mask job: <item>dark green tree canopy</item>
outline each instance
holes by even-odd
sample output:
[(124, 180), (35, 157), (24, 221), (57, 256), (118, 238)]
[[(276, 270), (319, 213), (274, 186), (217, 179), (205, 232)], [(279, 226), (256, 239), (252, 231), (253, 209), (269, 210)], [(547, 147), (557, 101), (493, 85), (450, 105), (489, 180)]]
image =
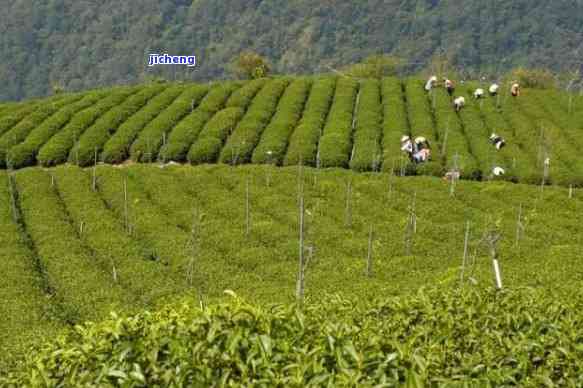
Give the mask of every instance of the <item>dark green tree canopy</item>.
[[(214, 79), (228, 77), (231, 60), (242, 51), (250, 50), (267, 58), (277, 73), (307, 73), (328, 71), (329, 67), (340, 68), (359, 62), (372, 55), (390, 55), (406, 59), (406, 71), (414, 71), (424, 68), (431, 57), (439, 53), (447, 57), (460, 71), (499, 73), (518, 66), (545, 68), (570, 71), (581, 66), (583, 55), (583, 2), (575, 0), (488, 0), (466, 0), (461, 7), (458, 0), (437, 0), (299, 1), (274, 0), (270, 1), (156, 0), (98, 1), (22, 0), (13, 2), (3, 1), (0, 30), (0, 100), (13, 99), (50, 94), (52, 84), (59, 83), (68, 91), (104, 85), (136, 82), (150, 76), (172, 79)], [(197, 66), (193, 69), (178, 65), (147, 67), (148, 53), (165, 53), (179, 55), (197, 55)]]

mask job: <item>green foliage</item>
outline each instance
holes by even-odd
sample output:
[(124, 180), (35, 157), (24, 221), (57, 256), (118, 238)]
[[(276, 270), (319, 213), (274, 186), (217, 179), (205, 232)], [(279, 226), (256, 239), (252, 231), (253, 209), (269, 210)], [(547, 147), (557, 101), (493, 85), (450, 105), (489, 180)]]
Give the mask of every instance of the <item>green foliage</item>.
[[(387, 76), (382, 81), (327, 77), (304, 78), (300, 77), (227, 82), (216, 85), (154, 84), (92, 91), (78, 95), (64, 95), (41, 101), (0, 106), (0, 129), (5, 125), (6, 132), (0, 136), (0, 168), (19, 168), (36, 164), (51, 165), (69, 162), (87, 166), (98, 160), (108, 163), (122, 163), (130, 157), (135, 161), (187, 162), (189, 152), (205, 128), (220, 111), (245, 113), (243, 117), (231, 116), (222, 123), (228, 113), (222, 113), (212, 124), (221, 128), (215, 140), (205, 140), (196, 145), (192, 160), (195, 164), (212, 160), (230, 164), (253, 163), (284, 165), (302, 164), (324, 167), (349, 167), (359, 171), (393, 171), (399, 175), (441, 175), (457, 166), (465, 179), (480, 180), (494, 179), (537, 184), (543, 183), (545, 157), (551, 158), (544, 184), (583, 186), (583, 164), (572, 151), (573, 146), (583, 146), (580, 136), (583, 103), (580, 97), (554, 89), (524, 89), (520, 98), (511, 98), (504, 83), (498, 96), (475, 100), (472, 94), (477, 87), (488, 88), (486, 83), (458, 82), (455, 96), (466, 96), (466, 107), (455, 113), (451, 100), (440, 84), (428, 94), (423, 89), (423, 82), (415, 78), (399, 79)], [(429, 163), (413, 164), (400, 149), (400, 137), (406, 134), (413, 137), (424, 136), (430, 140), (432, 154)], [(497, 133), (506, 140), (506, 147), (497, 151), (489, 140), (490, 133)], [(496, 165), (507, 172), (496, 178), (491, 172)]]
[(200, 103), (197, 109), (180, 121), (170, 134), (167, 144), (160, 150), (159, 158), (164, 161), (169, 160), (182, 162), (186, 160), (188, 151), (207, 122), (219, 111), (231, 94), (239, 86), (234, 83), (224, 83), (212, 88)]
[(329, 110), (333, 100), (337, 82), (337, 78), (324, 78), (315, 81), (312, 88), (301, 119), (298, 125), (292, 134), (289, 142), (289, 146), (284, 161), (284, 165), (297, 165), (300, 163), (316, 167), (317, 145), (327, 118)]
[(11, 109), (7, 109), (2, 111), (2, 115), (0, 118), (0, 136), (7, 131), (24, 119), (29, 115), (33, 113), (37, 106), (34, 102), (28, 102), (21, 106), (20, 105), (16, 106)]
[(350, 157), (352, 148), (353, 113), (355, 110), (355, 104), (359, 87), (359, 83), (349, 78), (339, 78), (333, 101), (318, 147), (319, 166), (324, 167), (348, 167)]
[(165, 143), (166, 136), (177, 123), (190, 111), (199, 104), (208, 91), (208, 87), (201, 85), (193, 85), (186, 88), (171, 104), (145, 127), (131, 146), (130, 152), (130, 156), (133, 161), (151, 161), (156, 160), (160, 149)]
[(252, 163), (271, 163), (281, 165), (284, 158), (290, 136), (302, 116), (302, 113), (312, 85), (312, 80), (299, 78), (291, 83), (282, 96), (276, 112), (272, 120), (263, 133), (260, 142), (253, 152)]
[(395, 78), (386, 78), (382, 80), (381, 86), (383, 115), (382, 153), (383, 151), (382, 166), (382, 170), (386, 172), (393, 170), (396, 173), (409, 164), (409, 160), (400, 149), (400, 140), (403, 135), (410, 135), (410, 130), (408, 126), (408, 118), (403, 93), (401, 81)]
[(212, 163), (217, 161), (224, 144), (227, 138), (232, 132), (245, 113), (243, 109), (235, 107), (230, 107), (222, 110), (215, 114), (212, 119), (208, 122), (202, 130), (199, 137), (189, 150), (188, 157), (188, 161), (193, 164)]
[[(477, 74), (501, 74), (518, 65), (550, 68), (554, 70), (569, 69), (580, 65), (580, 44), (583, 27), (580, 22), (583, 6), (580, 1), (564, 1), (553, 7), (544, 2), (494, 2), (486, 4), (478, 0), (467, 0), (462, 8), (445, 1), (429, 0), (421, 2), (350, 2), (328, 1), (315, 4), (307, 1), (235, 3), (207, 0), (166, 2), (161, 6), (155, 1), (119, 6), (119, 1), (107, 0), (83, 4), (46, 0), (39, 3), (13, 2), (3, 9), (3, 20), (12, 21), (2, 30), (6, 41), (0, 49), (0, 100), (50, 95), (52, 82), (59, 82), (68, 90), (79, 90), (154, 79), (181, 80), (224, 79), (231, 69), (228, 63), (243, 50), (251, 50), (267, 58), (279, 73), (310, 74), (328, 71), (328, 66), (340, 68), (375, 54), (389, 53), (406, 59), (405, 71), (416, 72), (426, 67), (429, 57), (446, 52), (453, 66)], [(147, 66), (148, 54), (164, 49), (175, 55), (195, 54), (199, 59), (195, 68), (180, 66)]]
[(517, 81), (523, 88), (550, 89), (556, 87), (557, 81), (553, 73), (549, 69), (535, 68), (530, 69), (528, 68), (519, 67), (508, 73), (505, 78), (510, 82), (513, 81)]
[(233, 92), (226, 103), (226, 107), (239, 107), (245, 109), (248, 107), (253, 99), (257, 94), (265, 85), (268, 81), (264, 79), (260, 79), (258, 80), (254, 80), (246, 83), (240, 88)]
[(48, 118), (35, 128), (31, 132), (24, 141), (10, 150), (7, 156), (7, 163), (12, 168), (20, 168), (36, 164), (36, 157), (40, 149), (51, 137), (64, 130), (65, 125), (71, 121), (79, 112), (92, 106), (105, 97), (106, 93), (102, 91), (98, 92), (89, 93), (80, 100), (66, 106), (55, 114)]
[(436, 127), (435, 117), (432, 110), (432, 103), (425, 94), (423, 87), (423, 83), (416, 79), (407, 79), (405, 85), (407, 106), (406, 107), (409, 121), (411, 136), (412, 138), (420, 136), (424, 137), (429, 141), (431, 148), (431, 157), (430, 161), (415, 166), (415, 172), (422, 175), (426, 174), (428, 175), (439, 176), (443, 175), (443, 168), (446, 156), (441, 153), (441, 143), (442, 139), (439, 139), (439, 133)]
[(82, 242), (69, 218), (66, 208), (59, 194), (57, 187), (51, 184), (51, 178), (48, 173), (40, 169), (30, 169), (16, 175), (16, 183), (19, 194), (23, 217), (23, 222), (30, 237), (34, 242), (34, 248), (38, 256), (54, 299), (51, 302), (55, 308), (56, 317), (64, 322), (76, 323), (101, 317), (117, 306), (122, 306), (128, 303), (127, 297), (119, 286), (115, 284), (112, 274), (112, 266), (107, 258), (93, 255)]
[[(303, 309), (292, 305), (275, 305), (268, 309), (244, 302), (231, 291), (225, 291), (234, 298), (230, 302), (203, 309), (186, 304), (128, 317), (114, 316), (104, 323), (79, 326), (69, 335), (61, 337), (28, 356), (23, 366), (4, 380), (16, 385), (212, 385), (219, 381), (225, 385), (316, 386), (360, 386), (393, 385), (414, 386), (463, 384), (467, 386), (497, 386), (516, 385), (534, 387), (547, 385), (576, 386), (583, 384), (582, 351), (576, 339), (581, 335), (581, 298), (564, 302), (552, 300), (552, 296), (527, 289), (511, 292), (429, 289), (403, 297), (383, 298), (371, 303), (354, 301), (332, 296), (319, 303), (309, 303)], [(171, 344), (171, 352), (164, 349), (165, 344)]]
[(114, 91), (91, 107), (84, 110), (75, 115), (68, 124), (64, 127), (43, 146), (38, 153), (38, 160), (41, 165), (48, 166), (52, 166), (66, 162), (70, 151), (84, 131), (99, 119), (103, 115), (115, 107), (123, 103), (128, 97), (136, 92), (137, 88), (121, 88)]
[(248, 110), (227, 141), (221, 152), (220, 161), (223, 163), (235, 164), (246, 163), (251, 160), (252, 154), (260, 139), (263, 131), (270, 121), (275, 113), (279, 100), (289, 83), (289, 79), (274, 79), (267, 83), (261, 90), (253, 100)]
[(237, 78), (250, 79), (259, 79), (268, 76), (271, 70), (271, 66), (266, 58), (252, 51), (247, 50), (241, 53), (231, 61), (231, 65), (232, 71)]
[[(13, 205), (18, 196), (13, 193), (14, 185), (8, 182), (8, 174), (0, 171), (0, 202), (4, 205), (0, 206), (0, 258), (0, 271), (2, 275), (2, 287), (0, 287), (0, 313), (3, 318), (0, 321), (0, 346), (7, 354), (15, 351), (18, 346), (36, 340), (41, 336), (54, 334), (58, 325), (51, 316), (50, 305), (44, 302), (48, 295), (43, 287), (42, 271), (33, 271), (31, 267), (34, 260), (34, 255), (24, 230), (20, 226), (20, 215), (19, 208)], [(2, 362), (0, 360), (0, 371)]]
[[(139, 164), (121, 167), (103, 166), (85, 170), (70, 165), (52, 169), (28, 168), (14, 172), (22, 224), (8, 218), (12, 210), (8, 185), (0, 189), (0, 199), (5, 206), (0, 211), (1, 251), (9, 255), (2, 264), (7, 296), (22, 292), (32, 309), (21, 311), (25, 298), (14, 299), (14, 306), (1, 307), (5, 313), (0, 342), (13, 349), (46, 328), (67, 326), (69, 322), (104, 318), (111, 309), (127, 313), (186, 295), (200, 297), (204, 303), (220, 299), (222, 290), (229, 288), (257, 302), (286, 302), (293, 299), (297, 267), (297, 167), (207, 165), (203, 166), (154, 166)], [(388, 174), (359, 174), (344, 169), (303, 169), (306, 216), (305, 244), (316, 251), (307, 270), (306, 294), (309, 301), (329, 292), (366, 300), (379, 296), (405, 294), (427, 283), (453, 289), (459, 281), (466, 221), (472, 222), (464, 282), (480, 290), (492, 284), (492, 269), (487, 248), (480, 241), (489, 224), (496, 223), (502, 237), (498, 246), (504, 286), (510, 289), (535, 285), (545, 291), (552, 290), (570, 295), (579, 293), (582, 224), (578, 221), (583, 199), (580, 189), (574, 189), (570, 200), (567, 188), (547, 187), (542, 194), (538, 187), (500, 182), (459, 181), (454, 198), (443, 181), (428, 177), (390, 178)], [(417, 223), (410, 254), (405, 256), (404, 240), (414, 194)], [(364, 275), (370, 222), (374, 225), (372, 278)], [(24, 276), (47, 278), (49, 292), (38, 294), (25, 282), (18, 282)], [(352, 227), (346, 227), (346, 181), (352, 181)], [(247, 183), (249, 187), (250, 233), (245, 235)], [(522, 211), (520, 241), (516, 243), (518, 209)], [(42, 306), (42, 315), (38, 316), (34, 306)], [(16, 259), (20, 266), (9, 268)]]
[(8, 131), (3, 134), (0, 138), (0, 167), (7, 168), (7, 154), (12, 147), (24, 141), (30, 132), (50, 117), (61, 109), (67, 109), (68, 105), (82, 98), (82, 95), (72, 95), (67, 98), (48, 102), (49, 103), (39, 105), (33, 112)]
[(86, 166), (95, 163), (95, 153), (97, 153), (97, 159), (99, 162), (99, 155), (102, 150), (104, 145), (111, 136), (119, 127), (134, 114), (143, 107), (153, 98), (166, 89), (167, 85), (152, 85), (143, 88), (120, 104), (107, 112), (82, 134), (78, 141), (69, 153), (68, 160), (82, 166)]
[(380, 168), (381, 158), (381, 151), (380, 147), (382, 134), (382, 106), (380, 85), (380, 81), (364, 81), (361, 86), (359, 103), (356, 114), (356, 126), (354, 136), (354, 145), (352, 157), (350, 161), (350, 168), (357, 171), (376, 171)]
[(399, 71), (402, 67), (404, 61), (400, 58), (388, 55), (373, 55), (366, 58), (360, 63), (348, 66), (342, 70), (343, 73), (350, 76), (360, 78), (375, 78), (380, 80), (385, 77), (393, 77), (398, 75)]
[(186, 87), (183, 85), (178, 85), (168, 88), (154, 98), (145, 106), (132, 116), (120, 126), (113, 136), (106, 142), (101, 155), (102, 162), (110, 163), (119, 163), (127, 159), (131, 145), (142, 129), (155, 118), (175, 100)]

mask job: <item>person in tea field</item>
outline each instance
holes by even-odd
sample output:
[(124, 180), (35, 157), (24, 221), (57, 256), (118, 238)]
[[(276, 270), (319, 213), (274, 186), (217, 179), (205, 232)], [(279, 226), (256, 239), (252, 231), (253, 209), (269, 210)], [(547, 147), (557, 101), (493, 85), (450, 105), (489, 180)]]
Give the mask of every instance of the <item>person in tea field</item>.
[(401, 150), (409, 154), (412, 154), (413, 152), (413, 143), (408, 135), (403, 135), (401, 139)]
[(490, 142), (494, 145), (497, 150), (499, 150), (505, 146), (506, 144), (505, 140), (500, 136), (495, 133), (492, 133), (490, 137)]
[(501, 176), (505, 174), (505, 170), (502, 168), (498, 166), (497, 166), (493, 168), (493, 172), (492, 170), (494, 176)]
[(513, 81), (512, 83), (511, 90), (511, 94), (513, 97), (517, 97), (520, 96), (520, 86), (518, 82), (517, 81)]
[(474, 93), (474, 97), (475, 99), (479, 99), (483, 98), (484, 94), (484, 89), (480, 88), (477, 88)]
[(490, 96), (494, 97), (497, 96), (498, 92), (499, 86), (497, 83), (493, 83), (489, 88), (489, 92)]
[(414, 141), (414, 151), (412, 155), (412, 158), (415, 163), (422, 163), (428, 161), (431, 155), (430, 146), (428, 140), (424, 137), (417, 137)]
[(454, 82), (449, 79), (445, 78), (444, 79), (444, 85), (448, 94), (450, 97), (454, 95), (453, 94), (455, 90), (455, 86)]
[(401, 150), (406, 152), (411, 161), (417, 163), (421, 163), (429, 160), (431, 153), (429, 143), (426, 138), (422, 137), (417, 137), (413, 142), (410, 137), (404, 134), (401, 139)]
[(435, 76), (433, 76), (429, 78), (429, 79), (426, 83), (424, 88), (426, 92), (430, 92), (437, 82), (437, 77)]
[(465, 103), (465, 98), (462, 96), (458, 97), (454, 100), (454, 106), (456, 111), (458, 112), (464, 107)]

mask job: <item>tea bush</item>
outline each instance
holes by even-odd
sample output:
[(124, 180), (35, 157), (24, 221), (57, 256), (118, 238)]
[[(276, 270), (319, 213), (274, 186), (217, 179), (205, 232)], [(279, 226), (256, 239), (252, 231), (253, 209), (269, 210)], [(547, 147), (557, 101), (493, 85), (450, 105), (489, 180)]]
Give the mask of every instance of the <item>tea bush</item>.
[(69, 153), (68, 160), (81, 166), (87, 166), (95, 163), (96, 155), (99, 162), (103, 147), (110, 137), (116, 132), (120, 125), (141, 109), (153, 98), (165, 90), (168, 85), (160, 84), (145, 87), (138, 91), (136, 94), (132, 95), (120, 105), (112, 109), (99, 118), (95, 123), (84, 132)]
[(193, 112), (180, 121), (170, 134), (167, 143), (160, 151), (159, 159), (163, 161), (169, 160), (181, 162), (186, 160), (188, 151), (199, 135), (201, 131), (208, 121), (222, 108), (229, 97), (237, 86), (235, 83), (225, 83), (212, 88)]
[(38, 158), (40, 165), (49, 166), (60, 164), (66, 162), (71, 149), (85, 130), (98, 120), (104, 114), (125, 101), (130, 96), (134, 94), (137, 90), (136, 88), (123, 88), (115, 91), (102, 100), (101, 100), (92, 107), (86, 109), (75, 115), (67, 125), (47, 142), (40, 150), (38, 154)]
[(358, 82), (348, 78), (340, 78), (338, 81), (332, 105), (318, 145), (319, 159), (319, 165), (322, 167), (348, 167), (351, 155), (352, 148), (353, 114), (359, 86)]
[[(257, 145), (266, 126), (268, 125), (276, 111), (280, 99), (284, 91), (289, 84), (289, 80), (281, 78), (270, 81), (259, 91), (241, 120), (228, 139), (220, 155), (220, 162), (225, 163), (234, 164), (247, 163), (251, 161), (252, 153)], [(228, 107), (233, 105), (227, 104)]]
[(328, 113), (334, 97), (337, 80), (336, 78), (324, 78), (315, 80), (309, 96), (301, 119), (298, 125), (293, 132), (290, 138), (289, 144), (284, 161), (284, 165), (297, 165), (300, 163), (316, 167), (317, 145), (325, 124)]
[(131, 145), (140, 132), (147, 125), (174, 101), (181, 93), (185, 87), (184, 85), (176, 85), (165, 90), (154, 98), (145, 106), (123, 123), (105, 144), (101, 156), (102, 161), (108, 163), (120, 163), (128, 158)]
[(271, 122), (265, 129), (257, 146), (253, 152), (252, 162), (259, 164), (270, 163), (278, 165), (282, 164), (291, 134), (296, 127), (302, 115), (312, 84), (312, 80), (299, 78), (291, 83), (282, 96), (276, 112)]

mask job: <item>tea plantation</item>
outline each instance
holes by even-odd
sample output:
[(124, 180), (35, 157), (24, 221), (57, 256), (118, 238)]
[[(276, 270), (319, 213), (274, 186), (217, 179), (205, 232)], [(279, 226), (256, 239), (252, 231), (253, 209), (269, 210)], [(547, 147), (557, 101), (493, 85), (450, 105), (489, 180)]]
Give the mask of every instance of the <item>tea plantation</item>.
[[(475, 101), (471, 96), (478, 83), (459, 84), (455, 95), (466, 96), (467, 106), (457, 114), (442, 87), (425, 94), (419, 78), (364, 80), (331, 76), (271, 78), (203, 84), (159, 83), (119, 87), (0, 105), (0, 373), (0, 386), (411, 386), (470, 386), (583, 387), (583, 223), (583, 160), (577, 152), (583, 144), (583, 97), (552, 90), (525, 89), (519, 99), (508, 96), (505, 84), (500, 95)], [(433, 148), (430, 162), (413, 166), (400, 150), (401, 135), (425, 136)], [(508, 145), (498, 152), (488, 141), (492, 131), (504, 136)], [(457, 167), (463, 180), (452, 182), (436, 178)], [(499, 262), (501, 284), (495, 285), (493, 257)], [(492, 176), (495, 165), (507, 170), (504, 176)]]
[[(583, 249), (583, 192), (576, 188), (515, 184), (493, 180), (482, 182), (463, 180), (454, 185), (433, 177), (399, 177), (386, 172), (356, 173), (346, 169), (257, 166), (141, 164), (84, 168), (72, 164), (44, 169), (36, 167), (0, 172), (0, 268), (2, 275), (0, 295), (0, 346), (3, 351), (0, 385), (66, 385), (129, 386), (238, 384), (264, 386), (379, 386), (455, 384), (463, 382), (477, 386), (581, 386), (583, 379), (582, 253)], [(294, 306), (298, 273), (299, 206), (304, 202), (305, 305)], [(252, 83), (256, 97), (237, 96), (236, 104), (285, 92), (287, 81), (263, 85)], [(494, 233), (500, 237), (494, 249), (500, 263), (503, 289), (493, 291), (492, 246), (486, 242)], [(269, 121), (258, 144), (285, 130)], [(221, 138), (223, 131), (202, 126), (200, 138)], [(553, 116), (525, 107), (520, 110), (552, 121)], [(249, 132), (236, 127), (232, 136), (255, 140)], [(230, 158), (228, 139), (216, 158)], [(307, 130), (309, 122), (296, 114), (298, 129)], [(352, 85), (341, 83), (343, 97), (350, 98)], [(119, 314), (103, 324), (82, 324), (106, 319), (112, 310)], [(305, 79), (293, 88), (307, 94)], [(482, 117), (478, 106), (463, 111)], [(146, 126), (153, 132), (167, 120)], [(341, 115), (342, 101), (330, 110)], [(224, 305), (226, 289), (235, 293)], [(42, 342), (65, 332), (56, 342)], [(63, 97), (77, 102), (90, 97)], [(37, 347), (35, 351), (24, 351), (30, 343)], [(247, 125), (244, 113), (238, 125)], [(234, 113), (241, 105), (227, 107)]]
[[(583, 98), (554, 90), (524, 90), (519, 99), (510, 97), (504, 84), (500, 96), (477, 101), (471, 97), (475, 87), (487, 87), (473, 82), (459, 85), (455, 94), (465, 96), (469, 103), (460, 113), (456, 113), (446, 92), (440, 87), (427, 94), (423, 89), (423, 81), (415, 78), (400, 79), (360, 80), (344, 77), (316, 76), (270, 78), (248, 81), (229, 81), (205, 84), (168, 83), (118, 87), (68, 95), (58, 95), (49, 99), (0, 105), (0, 167), (17, 169), (33, 165), (53, 166), (65, 163), (88, 166), (101, 162), (117, 164), (127, 161), (142, 162), (175, 162), (197, 164), (221, 162), (236, 165), (245, 163), (349, 168), (356, 171), (394, 171), (402, 175), (440, 175), (457, 166), (465, 179), (484, 180), (491, 178), (493, 168), (498, 165), (507, 171), (503, 179), (515, 182), (583, 186), (583, 163), (576, 151), (582, 145), (583, 117)], [(411, 165), (398, 148), (402, 134), (427, 137), (432, 145), (432, 161), (419, 166)], [(493, 131), (506, 138), (508, 146), (498, 152), (487, 140)], [(545, 174), (544, 161), (548, 157), (551, 164)]]

